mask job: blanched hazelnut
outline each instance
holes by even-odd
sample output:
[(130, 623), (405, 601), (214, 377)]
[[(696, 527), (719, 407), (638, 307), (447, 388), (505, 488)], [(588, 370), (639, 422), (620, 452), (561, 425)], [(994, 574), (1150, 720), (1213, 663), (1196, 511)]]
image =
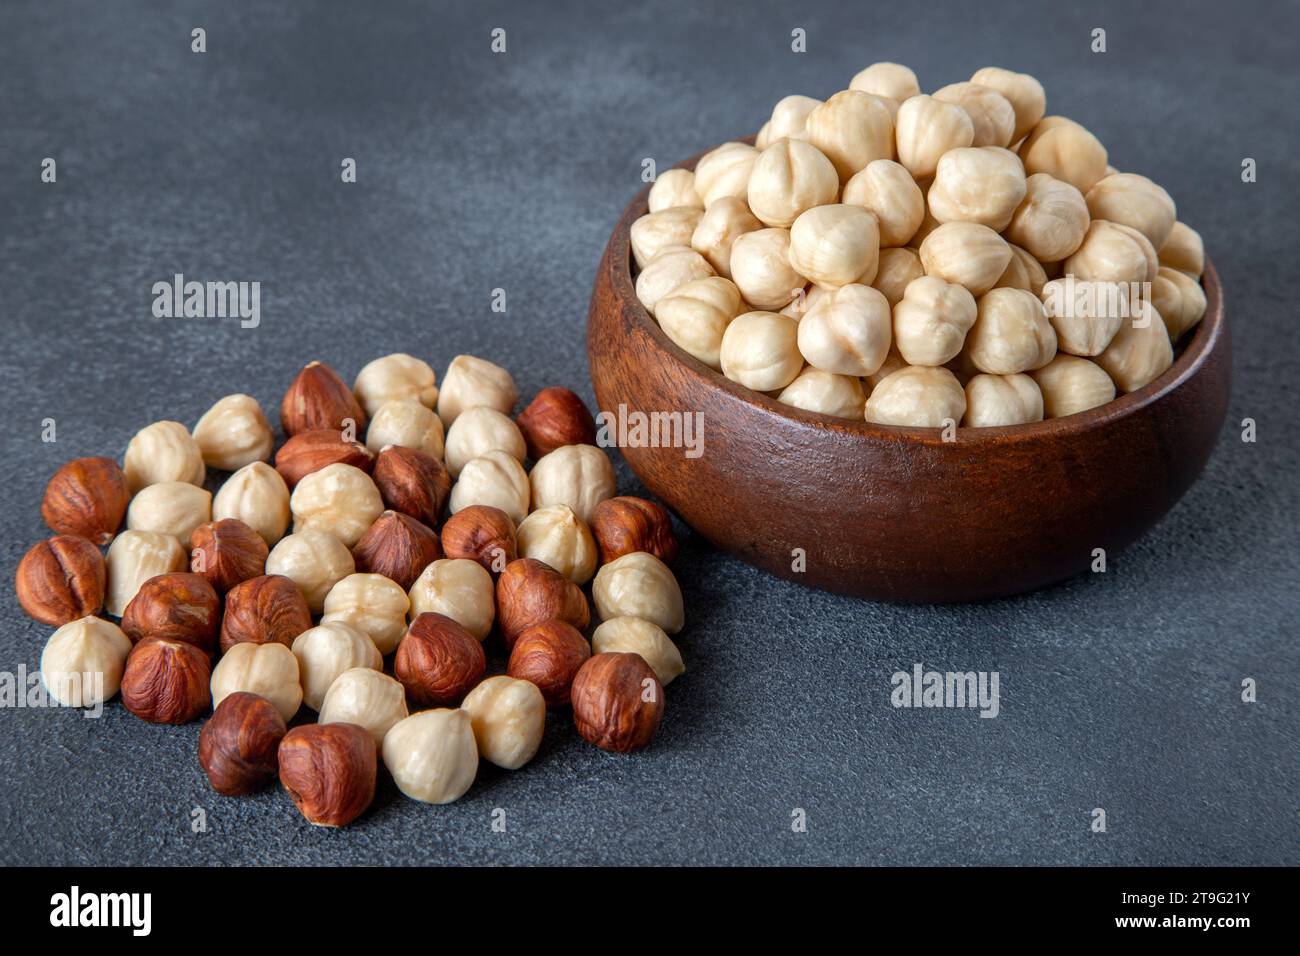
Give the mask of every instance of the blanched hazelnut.
[(759, 153), (755, 147), (739, 142), (727, 142), (701, 157), (695, 167), (695, 187), (707, 210), (718, 200), (727, 197), (745, 199), (752, 166)]
[(762, 229), (763, 225), (751, 212), (743, 197), (725, 196), (715, 201), (704, 213), (692, 234), (689, 244), (696, 252), (700, 253), (719, 276), (731, 279), (730, 263), (732, 246), (736, 238), (745, 233)]
[(1041, 293), (1047, 315), (1057, 335), (1058, 347), (1061, 351), (1080, 356), (1097, 356), (1107, 347), (1131, 312), (1127, 286), (1121, 284), (1083, 280), (1069, 276), (1046, 283)]
[(963, 424), (969, 427), (992, 427), (1016, 425), (1043, 420), (1043, 398), (1038, 386), (1032, 378), (1024, 374), (1000, 375), (981, 373), (972, 377), (965, 386), (967, 408)]
[(119, 690), (127, 658), (132, 648), (131, 642), (117, 626), (108, 621), (94, 617), (85, 617), (60, 626), (48, 639), (41, 656), (40, 669), (43, 684), (51, 697), (61, 705), (75, 707), (93, 707), (113, 697)]
[(478, 748), (469, 713), (461, 709), (435, 709), (413, 714), (393, 726), (385, 736), (382, 748), (383, 759), (399, 789), (410, 798), (430, 804), (445, 804), (460, 798), (473, 784), (478, 765)]
[(1065, 353), (1059, 353), (1049, 364), (1030, 373), (1041, 391), (1045, 416), (1050, 419), (1069, 416), (1112, 401), (1116, 395), (1115, 386), (1109, 375), (1093, 361)]
[(539, 750), (544, 731), (546, 706), (540, 691), (533, 683), (503, 675), (485, 679), (464, 698), (461, 708), (470, 718), (480, 757), (505, 769), (517, 769), (528, 763)]
[(1207, 307), (1207, 299), (1204, 291), (1195, 278), (1176, 269), (1162, 266), (1152, 282), (1151, 300), (1164, 321), (1172, 343), (1176, 342), (1186, 331), (1199, 323), (1203, 317)]
[(923, 221), (926, 210), (925, 197), (907, 169), (897, 162), (885, 158), (872, 161), (851, 177), (844, 187), (842, 203), (861, 206), (874, 214), (878, 223), (879, 243), (883, 252), (885, 247), (902, 247), (910, 241)]
[(1125, 321), (1107, 347), (1095, 360), (1107, 372), (1119, 391), (1126, 393), (1138, 390), (1153, 381), (1169, 368), (1173, 361), (1173, 351), (1166, 325), (1153, 305), (1145, 300), (1134, 303), (1133, 318)]
[(795, 139), (784, 138), (772, 141), (755, 160), (748, 183), (747, 197), (749, 208), (757, 218), (770, 227), (789, 228), (800, 214), (808, 209), (834, 201), (839, 189), (839, 179), (835, 167), (827, 156), (810, 143)]
[(1029, 74), (1016, 72), (997, 67), (987, 67), (977, 70), (971, 77), (972, 83), (995, 90), (1007, 99), (1013, 108), (1015, 121), (1009, 143), (1017, 143), (1044, 117), (1046, 104), (1046, 94), (1040, 82)]
[(807, 140), (830, 160), (839, 176), (843, 184), (874, 160), (890, 160), (894, 152), (892, 112), (882, 99), (872, 94), (856, 90), (845, 90), (835, 94), (808, 114), (806, 122)]
[(1076, 252), (1063, 262), (1063, 275), (1073, 274), (1076, 279), (1126, 283), (1150, 281), (1158, 272), (1158, 260), (1153, 246), (1142, 233), (1127, 226), (1102, 220), (1093, 220)]
[(1008, 242), (1012, 255), (1005, 270), (994, 288), (1014, 288), (1030, 292), (1037, 296), (1041, 296), (1042, 290), (1048, 279), (1046, 272), (1038, 260), (1021, 247)]
[(715, 369), (720, 369), (720, 347), (726, 328), (742, 307), (741, 293), (733, 282), (720, 276), (711, 276), (688, 283), (659, 301), (655, 315), (663, 330), (673, 342), (697, 359)]
[(200, 447), (185, 426), (175, 421), (156, 422), (137, 432), (128, 445), (124, 458), (123, 467), (129, 488), (133, 494), (149, 485), (166, 481), (179, 481), (201, 486), (204, 482), (206, 471)]
[(268, 700), (286, 722), (292, 719), (301, 705), (303, 693), (299, 678), (299, 663), (289, 647), (277, 642), (263, 644), (239, 643), (232, 646), (224, 653), (213, 670), (210, 689), (214, 707), (218, 707), (225, 698), (234, 692), (245, 692), (258, 695)]
[(690, 246), (693, 235), (704, 213), (703, 208), (687, 207), (671, 207), (643, 215), (633, 222), (629, 234), (633, 257), (637, 269), (641, 270), (663, 250), (676, 246)]
[(379, 574), (369, 573), (356, 573), (343, 578), (333, 586), (325, 598), (321, 624), (343, 622), (369, 638), (382, 656), (394, 652), (406, 629), (406, 616), (410, 606), (408, 594), (399, 584)]
[(806, 284), (806, 279), (795, 271), (789, 260), (791, 234), (788, 229), (766, 228), (738, 235), (732, 246), (730, 263), (732, 278), (746, 302), (760, 309), (770, 310), (779, 309), (788, 304)]
[(638, 299), (650, 315), (655, 315), (658, 301), (690, 282), (713, 274), (713, 269), (703, 257), (692, 249), (684, 246), (668, 246), (650, 260), (637, 276), (635, 290)]
[(797, 94), (784, 97), (776, 103), (766, 124), (766, 145), (782, 138), (788, 138), (805, 140), (809, 139), (807, 131), (807, 117), (823, 102), (815, 98)]
[(966, 349), (973, 364), (981, 371), (995, 374), (1008, 375), (1042, 367), (1055, 355), (1057, 347), (1056, 334), (1047, 317), (1043, 303), (1031, 293), (1017, 289), (1003, 288), (991, 290), (977, 300), (977, 319), (967, 336)]
[(184, 482), (168, 481), (153, 484), (141, 489), (132, 500), (127, 515), (128, 529), (171, 535), (184, 544), (188, 543), (195, 528), (211, 520), (211, 493), (204, 488)]
[(977, 307), (975, 299), (965, 287), (933, 276), (922, 276), (907, 285), (903, 298), (893, 310), (894, 346), (907, 364), (919, 366), (940, 366), (954, 358), (961, 350), (968, 334), (976, 321)]
[(481, 642), (491, 630), (495, 615), (494, 584), (491, 574), (475, 561), (464, 559), (443, 559), (434, 562), (427, 567), (410, 589), (410, 613), (413, 619), (424, 613), (442, 614), (456, 621)]
[(695, 188), (695, 175), (693, 171), (675, 168), (658, 175), (648, 194), (648, 207), (651, 214), (665, 209), (685, 207), (703, 209), (704, 205)]
[(321, 531), (334, 536), (349, 548), (357, 542), (385, 509), (377, 487), (368, 474), (352, 466), (338, 463), (309, 474), (300, 480), (291, 496), (291, 508), (294, 518), (294, 534), (306, 531)]
[(537, 509), (525, 518), (518, 528), (518, 552), (520, 556), (537, 560), (549, 565), (570, 580), (580, 585), (585, 584), (595, 573), (597, 561), (597, 549), (595, 541), (585, 522), (566, 504), (556, 504)]
[(444, 454), (444, 436), (443, 423), (433, 411), (413, 398), (386, 402), (374, 413), (366, 434), (366, 447), (375, 454), (389, 446), (399, 446), (413, 449), (427, 454), (436, 459), (441, 459)]
[(331, 684), (320, 707), (318, 718), (320, 724), (345, 723), (359, 726), (370, 734), (377, 746), (381, 745), (386, 734), (394, 725), (408, 716), (405, 688), (395, 679), (367, 666), (344, 670)]
[(935, 99), (955, 104), (963, 109), (971, 117), (973, 128), (973, 138), (970, 145), (976, 147), (987, 146), (1005, 148), (1011, 144), (1016, 125), (1016, 114), (1010, 101), (994, 88), (971, 82), (949, 84), (937, 90), (933, 95)]
[(884, 362), (876, 372), (862, 377), (865, 393), (869, 396), (879, 383), (893, 373), (910, 366), (900, 353), (892, 346)]
[(408, 515), (390, 510), (382, 513), (351, 550), (356, 572), (385, 576), (405, 591), (409, 588), (430, 563), (443, 556), (438, 535), (425, 525)]
[(337, 677), (349, 669), (360, 667), (381, 671), (383, 666), (382, 658), (371, 638), (339, 620), (314, 627), (295, 637), (291, 650), (298, 663), (300, 679), (303, 689), (303, 701), (314, 710), (320, 710), (327, 692)]
[(633, 496), (618, 496), (602, 502), (592, 514), (591, 529), (599, 548), (601, 563), (609, 563), (625, 554), (640, 551), (648, 552), (670, 565), (676, 557), (678, 545), (668, 511), (656, 502)]
[(1195, 278), (1199, 278), (1203, 274), (1204, 264), (1204, 253), (1202, 239), (1198, 232), (1181, 222), (1175, 222), (1165, 243), (1159, 249), (1158, 254), (1159, 264), (1181, 271)]
[(1047, 173), (1056, 179), (1071, 184), (1084, 194), (1107, 174), (1107, 151), (1097, 138), (1082, 125), (1061, 116), (1047, 116), (1038, 122), (1020, 146), (1019, 153), (1027, 174)]
[(959, 105), (919, 93), (904, 101), (900, 107), (895, 122), (898, 160), (916, 180), (932, 177), (943, 154), (953, 149), (971, 146), (974, 138), (974, 127), (970, 115)]
[(837, 287), (856, 282), (867, 284), (874, 280), (878, 264), (879, 232), (875, 215), (860, 206), (843, 204), (827, 204), (807, 210), (796, 219), (790, 231), (789, 261), (792, 268), (800, 275), (824, 287)]
[(247, 394), (234, 394), (222, 398), (203, 415), (195, 426), (192, 436), (197, 443), (205, 466), (233, 471), (253, 462), (269, 460), (274, 443), (272, 430), (258, 402)]
[(518, 400), (518, 392), (512, 377), (507, 370), (486, 360), (468, 355), (458, 355), (452, 360), (443, 379), (443, 384), (438, 396), (437, 413), (442, 424), (449, 429), (463, 409), (479, 405), (486, 405), (509, 416)]
[(966, 403), (965, 392), (955, 376), (946, 368), (909, 366), (888, 375), (877, 384), (866, 402), (865, 421), (881, 424), (933, 428), (943, 427), (946, 421), (960, 422), (965, 413)]
[(602, 620), (626, 616), (642, 618), (657, 625), (669, 634), (676, 634), (684, 627), (684, 608), (680, 588), (670, 569), (656, 557), (645, 552), (633, 552), (603, 566), (597, 573), (592, 590), (593, 599)]
[(797, 342), (799, 353), (815, 368), (842, 375), (860, 376), (874, 373), (883, 362), (889, 350), (891, 338), (891, 311), (887, 300), (881, 292), (866, 285), (853, 284), (840, 287), (820, 297), (797, 325)]
[(127, 659), (120, 687), (124, 707), (133, 714), (150, 723), (187, 724), (208, 709), (211, 701), (209, 688), (210, 666), (208, 653), (191, 643), (162, 637), (148, 637), (136, 644)]
[(925, 275), (920, 258), (916, 251), (909, 248), (881, 248), (877, 275), (871, 286), (882, 293), (893, 309), (904, 297), (907, 286), (915, 279)]
[(104, 606), (107, 613), (120, 617), (145, 581), (157, 575), (186, 570), (188, 563), (186, 552), (173, 535), (141, 531), (126, 531), (115, 538), (106, 555), (106, 593)]
[(1007, 267), (1012, 254), (1007, 242), (989, 227), (973, 222), (956, 221), (942, 224), (927, 236), (920, 246), (919, 254), (927, 275), (941, 278), (948, 282), (963, 285), (977, 297), (992, 289)]
[(804, 360), (797, 347), (798, 323), (786, 316), (770, 312), (757, 311), (740, 315), (730, 323), (723, 337), (720, 352), (720, 362), (723, 374), (728, 378), (756, 391), (770, 391), (783, 388), (793, 380), (802, 368)]
[(354, 559), (347, 546), (335, 535), (316, 529), (304, 529), (282, 538), (269, 553), (266, 563), (267, 574), (284, 576), (294, 582), (302, 592), (312, 612), (318, 615), (322, 610), (325, 597), (335, 584), (355, 571)]
[(1103, 177), (1086, 194), (1087, 208), (1092, 218), (1122, 224), (1141, 232), (1158, 251), (1167, 241), (1177, 217), (1175, 203), (1165, 190), (1147, 177), (1129, 173), (1117, 173)]
[(1058, 180), (1044, 172), (1028, 176), (1024, 197), (1005, 230), (1005, 238), (1025, 249), (1041, 262), (1052, 262), (1062, 260), (1073, 254), (1082, 243), (1090, 222), (1089, 208), (1082, 193), (1071, 184)]
[(831, 373), (812, 367), (807, 367), (780, 394), (777, 401), (809, 411), (857, 421), (862, 418), (865, 400), (865, 395), (860, 380), (856, 377)]
[(284, 479), (275, 469), (262, 462), (255, 462), (240, 469), (230, 476), (217, 492), (212, 503), (212, 516), (214, 520), (236, 519), (242, 522), (260, 534), (268, 546), (274, 546), (285, 533), (291, 516), (290, 505), (290, 492)]
[(558, 504), (568, 505), (583, 522), (589, 521), (596, 506), (616, 493), (616, 480), (610, 459), (603, 450), (591, 445), (569, 445), (557, 449), (536, 462), (530, 475), (532, 506), (539, 509)]
[(507, 669), (508, 676), (528, 681), (537, 686), (547, 706), (558, 707), (567, 705), (574, 676), (591, 654), (590, 644), (575, 627), (563, 620), (547, 620), (527, 628), (518, 635), (511, 648)]
[(450, 509), (453, 514), (473, 505), (488, 505), (502, 510), (517, 524), (529, 511), (530, 489), (528, 476), (519, 460), (504, 451), (493, 450), (464, 464), (450, 495)]
[(940, 158), (935, 177), (927, 196), (930, 212), (940, 222), (967, 221), (981, 223), (998, 232), (1006, 227), (1026, 194), (1026, 178), (1020, 161), (1015, 154), (1000, 148), (955, 148)]
[(438, 397), (435, 372), (427, 362), (405, 353), (394, 353), (373, 360), (363, 367), (354, 381), (353, 392), (367, 414), (372, 416), (388, 401), (413, 399), (432, 409)]
[(919, 84), (915, 73), (905, 65), (886, 61), (874, 63), (857, 73), (850, 83), (850, 89), (857, 90), (883, 97), (889, 98), (900, 104), (907, 99), (920, 94)]
[(560, 447), (572, 444), (594, 444), (596, 440), (596, 428), (594, 419), (581, 397), (571, 390), (562, 386), (549, 386), (539, 391), (530, 403), (515, 419), (524, 441), (528, 457), (537, 460)]
[(445, 451), (447, 469), (453, 478), (458, 477), (465, 464), (489, 451), (497, 450), (505, 452), (521, 462), (528, 456), (523, 435), (514, 421), (504, 414), (486, 406), (476, 406), (464, 410), (447, 433)]
[(594, 654), (617, 653), (632, 653), (640, 655), (652, 669), (660, 684), (665, 687), (685, 671), (680, 651), (663, 630), (651, 622), (635, 617), (615, 617), (601, 623), (592, 634), (592, 650)]

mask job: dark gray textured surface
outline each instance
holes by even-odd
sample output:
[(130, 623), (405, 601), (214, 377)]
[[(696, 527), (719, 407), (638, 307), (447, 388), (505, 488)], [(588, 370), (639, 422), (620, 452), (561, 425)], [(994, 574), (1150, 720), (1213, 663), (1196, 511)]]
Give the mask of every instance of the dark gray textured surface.
[[(406, 801), (386, 782), (372, 812), (342, 833), (310, 829), (278, 789), (238, 802), (213, 796), (195, 762), (197, 727), (149, 727), (112, 703), (98, 722), (69, 711), (0, 710), (0, 863), (871, 863), (1296, 864), (1297, 481), (1297, 139), (1294, 5), (1111, 4), (1080, 13), (1029, 3), (639, 5), (515, 4), (192, 4), (7, 2), (0, 10), (0, 387), (6, 418), (0, 437), (0, 560), (7, 578), (26, 547), (45, 534), (37, 511), (44, 480), (65, 458), (120, 452), (135, 429), (160, 417), (192, 422), (222, 393), (248, 390), (272, 409), (299, 365), (320, 357), (349, 377), (369, 358), (400, 349), (426, 357), (441, 371), (456, 352), (476, 352), (511, 367), (524, 393), (567, 382), (590, 398), (583, 337), (589, 284), (609, 230), (638, 183), (641, 157), (669, 164), (721, 139), (753, 132), (784, 93), (832, 94), (866, 63), (885, 58), (912, 64), (929, 90), (991, 63), (1034, 72), (1047, 86), (1050, 107), (1096, 130), (1120, 168), (1154, 175), (1177, 198), (1181, 217), (1200, 230), (1224, 280), (1237, 357), (1229, 427), (1203, 479), (1160, 527), (1100, 575), (1011, 601), (960, 607), (888, 607), (814, 593), (765, 576), (689, 538), (678, 568), (688, 602), (687, 675), (669, 689), (666, 724), (654, 748), (630, 759), (603, 754), (577, 740), (566, 718), (554, 719), (539, 759), (514, 775), (487, 767), (464, 800), (440, 809)], [(197, 279), (262, 281), (262, 327), (243, 331), (234, 320), (153, 320), (150, 285), (178, 271)], [(888, 675), (912, 666), (1001, 672), (1002, 715), (892, 709)], [(0, 594), (0, 670), (35, 667), (48, 629), (23, 617), (7, 584)], [(1259, 443), (1241, 444), (1234, 421), (1257, 419)], [(489, 55), (488, 32), (508, 29), (509, 54)], [(359, 183), (339, 183), (341, 157), (358, 158)], [(208, 29), (208, 54), (189, 53), (192, 26)], [(38, 182), (42, 157), (58, 159), (58, 184)], [(1107, 29), (1109, 53), (1089, 53), (1091, 28)], [(789, 53), (791, 28), (808, 30), (808, 53)], [(1089, 832), (1091, 808), (1107, 809), (1109, 833)], [(1258, 159), (1259, 182), (1239, 182), (1243, 156)], [(508, 315), (488, 310), (493, 287), (508, 290)], [(1239, 701), (1242, 678), (1258, 680), (1259, 703)], [(58, 444), (39, 441), (44, 417), (58, 420)], [(807, 809), (808, 832), (791, 833), (791, 808)], [(206, 809), (208, 832), (191, 833), (193, 808)], [(507, 833), (490, 830), (495, 807), (506, 809)]]

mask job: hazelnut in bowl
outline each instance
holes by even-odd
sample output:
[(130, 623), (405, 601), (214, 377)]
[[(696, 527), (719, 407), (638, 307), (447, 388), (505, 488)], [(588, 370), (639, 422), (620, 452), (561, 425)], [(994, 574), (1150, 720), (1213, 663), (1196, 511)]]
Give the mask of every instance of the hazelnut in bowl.
[[(982, 600), (1022, 593), (1081, 574), (1147, 533), (1194, 483), (1212, 452), (1227, 413), (1231, 358), (1219, 279), (1190, 228), (1159, 222), (1164, 206), (1136, 176), (1107, 172), (1097, 185), (1088, 172), (1052, 167), (1031, 184), (1041, 164), (1021, 146), (1018, 163), (999, 139), (992, 159), (964, 154), (916, 177), (918, 193), (928, 188), (930, 214), (907, 192), (896, 205), (881, 208), (880, 192), (910, 174), (897, 161), (849, 176), (803, 140), (783, 140), (755, 151), (752, 138), (702, 153), (639, 194), (624, 211), (599, 264), (589, 311), (588, 352), (595, 395), (613, 434), (620, 417), (692, 416), (703, 438), (693, 450), (656, 440), (620, 442), (620, 451), (647, 488), (713, 544), (781, 577), (832, 591), (882, 600), (934, 603)], [(1117, 331), (1059, 322), (1042, 290), (1048, 281), (1100, 280), (1133, 260), (1160, 314)], [(1009, 183), (997, 209), (961, 178), (969, 169)], [(1153, 221), (1160, 244), (1115, 221), (1131, 209)], [(1177, 306), (1184, 292), (1204, 306), (1199, 324), (1181, 329)], [(1082, 139), (1087, 131), (1048, 116), (1042, 135)], [(838, 207), (851, 200), (876, 207), (874, 219)], [(1044, 268), (1023, 244), (1065, 258)], [(817, 138), (816, 109), (797, 133)], [(960, 128), (953, 152), (971, 145)]]

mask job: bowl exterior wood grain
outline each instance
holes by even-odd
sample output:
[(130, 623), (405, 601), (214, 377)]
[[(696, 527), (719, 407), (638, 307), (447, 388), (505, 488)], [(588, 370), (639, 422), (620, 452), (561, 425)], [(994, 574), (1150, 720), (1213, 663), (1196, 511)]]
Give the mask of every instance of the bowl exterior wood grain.
[(1169, 370), (1153, 383), (1104, 406), (1071, 417), (1014, 427), (958, 430), (956, 441), (944, 442), (938, 429), (888, 427), (804, 412), (730, 382), (674, 345), (636, 299), (630, 267), (629, 227), (647, 209), (644, 190), (625, 211), (600, 262), (590, 307), (588, 341), (591, 375), (600, 410), (703, 414), (703, 454), (689, 459), (681, 448), (624, 447), (619, 450), (650, 491), (711, 542), (774, 574), (819, 588), (882, 600), (935, 603), (979, 600), (1017, 594), (1088, 571), (1099, 547), (1111, 558), (1158, 522), (1200, 475), (1221, 431), (1228, 404), (1231, 356), (1217, 272), (1206, 262), (1207, 313)]

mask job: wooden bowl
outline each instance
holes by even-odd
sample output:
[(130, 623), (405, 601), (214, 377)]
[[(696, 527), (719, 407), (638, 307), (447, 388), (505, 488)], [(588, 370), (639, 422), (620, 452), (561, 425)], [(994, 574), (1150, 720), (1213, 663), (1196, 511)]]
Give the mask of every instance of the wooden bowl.
[(972, 601), (1022, 593), (1089, 570), (1098, 547), (1110, 558), (1157, 523), (1199, 476), (1214, 446), (1227, 412), (1231, 367), (1230, 344), (1218, 275), (1207, 260), (1203, 282), (1209, 304), (1203, 321), (1185, 340), (1171, 368), (1144, 388), (1081, 414), (1020, 426), (959, 430), (956, 442), (943, 442), (938, 429), (883, 426), (798, 410), (736, 384), (675, 346), (635, 298), (628, 229), (646, 210), (647, 188), (629, 204), (611, 237), (597, 273), (589, 312), (588, 349), (594, 390), (601, 410), (703, 413), (703, 454), (689, 459), (679, 447), (620, 447), (625, 458), (650, 491), (714, 544), (782, 577), (832, 591), (884, 600), (914, 602)]

